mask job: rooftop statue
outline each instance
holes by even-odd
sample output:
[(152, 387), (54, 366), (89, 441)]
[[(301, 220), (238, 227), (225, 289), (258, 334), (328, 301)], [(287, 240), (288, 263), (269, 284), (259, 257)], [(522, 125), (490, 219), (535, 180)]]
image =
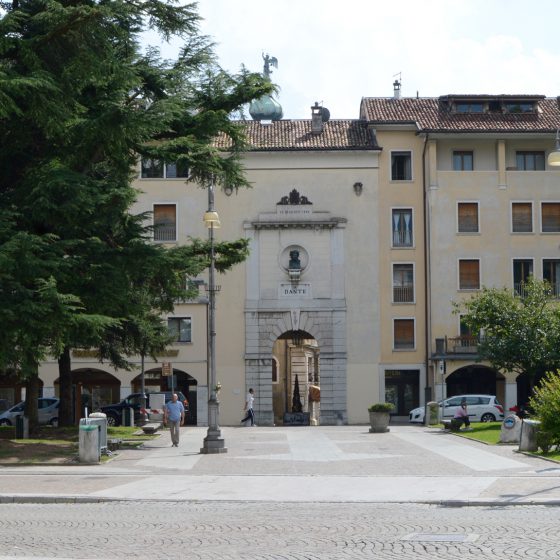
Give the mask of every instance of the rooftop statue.
[[(282, 119), (283, 113), (281, 105), (269, 95), (265, 95), (260, 98), (252, 101), (249, 108), (249, 112), (252, 118), (257, 121), (266, 120), (276, 121)], [(272, 57), (263, 53), (262, 56), (264, 62), (263, 69), (263, 76), (270, 81), (270, 76), (272, 73), (271, 67), (278, 68), (278, 61), (276, 57)]]

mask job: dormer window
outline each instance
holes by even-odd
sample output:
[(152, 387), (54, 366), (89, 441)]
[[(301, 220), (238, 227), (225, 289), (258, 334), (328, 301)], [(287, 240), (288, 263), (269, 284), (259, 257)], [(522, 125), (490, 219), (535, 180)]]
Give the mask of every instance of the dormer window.
[(483, 113), (485, 110), (485, 104), (481, 102), (460, 101), (455, 103), (455, 109), (457, 113)]
[(510, 113), (534, 113), (534, 104), (530, 102), (522, 102), (514, 101), (512, 102), (508, 102), (504, 103), (504, 108), (505, 112)]

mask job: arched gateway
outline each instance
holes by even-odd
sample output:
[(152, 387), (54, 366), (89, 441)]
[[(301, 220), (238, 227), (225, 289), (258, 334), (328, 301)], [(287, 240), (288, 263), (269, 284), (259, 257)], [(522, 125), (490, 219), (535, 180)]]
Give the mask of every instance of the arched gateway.
[[(245, 380), (247, 388), (253, 387), (256, 393), (255, 410), (259, 424), (272, 425), (284, 419), (284, 414), (291, 411), (295, 381), (297, 376), (303, 408), (310, 413), (308, 388), (309, 380), (302, 377), (309, 365), (296, 364), (297, 360), (313, 358), (320, 352), (320, 406), (313, 405), (317, 423), (324, 425), (347, 423), (347, 386), (346, 373), (347, 365), (344, 242), (345, 219), (332, 216), (329, 212), (316, 212), (310, 199), (294, 189), (276, 204), (276, 211), (259, 214), (254, 220), (245, 223), (246, 236), (251, 240), (251, 251), (246, 268), (245, 333)], [(280, 389), (272, 378), (274, 367), (278, 376), (281, 372), (282, 353), (288, 349), (291, 355), (290, 362), (284, 365), (285, 387)], [(307, 394), (301, 395), (302, 383)]]

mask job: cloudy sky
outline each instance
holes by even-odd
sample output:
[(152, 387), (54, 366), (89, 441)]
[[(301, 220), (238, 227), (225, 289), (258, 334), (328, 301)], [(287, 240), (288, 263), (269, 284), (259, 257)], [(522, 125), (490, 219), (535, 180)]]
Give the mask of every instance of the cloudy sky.
[(395, 75), (401, 75), (403, 96), (437, 96), (450, 93), (527, 93), (560, 96), (560, 3), (556, 0), (403, 0), (395, 1), (355, 0), (199, 0), (199, 13), (204, 19), (200, 29), (216, 41), (216, 51), (224, 68), (235, 72), (242, 64), (254, 71), (262, 71), (262, 52), (278, 58), (279, 66), (271, 77), (281, 88), (278, 98), (284, 109), (284, 118), (310, 118), (310, 105), (317, 101), (328, 107), (333, 118), (357, 118), (360, 99), (364, 96), (392, 96)]

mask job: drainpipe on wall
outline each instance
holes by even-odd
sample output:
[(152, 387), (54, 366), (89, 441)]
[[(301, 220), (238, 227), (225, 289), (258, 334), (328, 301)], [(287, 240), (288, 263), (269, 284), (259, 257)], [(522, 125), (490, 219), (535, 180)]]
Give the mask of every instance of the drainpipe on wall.
[[(427, 396), (429, 384), (428, 375), (429, 377), (429, 364), (431, 332), (431, 311), (430, 286), (431, 282), (430, 267), (430, 256), (429, 205), (427, 193), (426, 168), (426, 153), (429, 135), (427, 132), (424, 138), (424, 143), (422, 155), (422, 167), (423, 193), (424, 213), (423, 217), (424, 239), (424, 261), (425, 301), (425, 364), (426, 376), (425, 399), (425, 423), (428, 419), (427, 402)], [(433, 387), (434, 392), (436, 388), (436, 380), (434, 374)], [(433, 400), (434, 396), (432, 392), (431, 399)]]

